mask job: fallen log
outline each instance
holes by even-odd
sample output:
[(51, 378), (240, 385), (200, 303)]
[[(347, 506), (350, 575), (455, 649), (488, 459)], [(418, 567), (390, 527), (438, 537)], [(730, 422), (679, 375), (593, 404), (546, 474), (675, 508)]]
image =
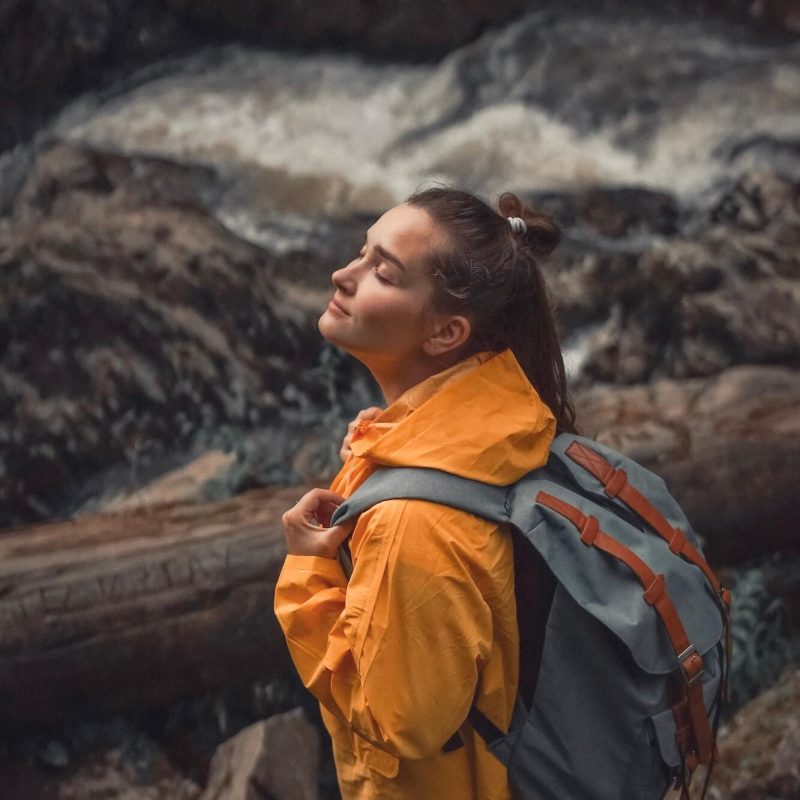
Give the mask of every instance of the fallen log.
[(797, 477), (800, 471), (800, 370), (775, 365), (740, 365), (710, 377), (681, 380), (661, 379), (645, 385), (625, 386), (596, 385), (576, 394), (580, 431), (631, 456), (664, 478), (670, 491), (681, 504), (694, 529), (704, 538), (706, 555), (713, 566), (732, 565), (779, 550), (797, 547), (800, 524), (800, 507), (797, 502)]
[[(250, 491), (224, 503), (168, 503), (131, 511), (83, 516), (72, 521), (25, 528), (0, 536), (0, 718), (6, 727), (57, 721), (86, 714), (168, 703), (180, 697), (272, 677), (291, 668), (283, 637), (272, 612), (274, 586), (285, 551), (279, 517), (302, 493), (302, 488)], [(800, 389), (800, 371), (781, 367), (742, 366), (707, 379), (663, 380), (637, 387), (598, 386), (577, 395), (582, 430), (635, 457), (664, 476), (698, 531), (707, 538), (707, 552), (715, 567), (797, 544), (796, 476), (800, 455), (800, 419), (796, 412)]]
[(279, 517), (303, 492), (297, 489), (269, 490), (259, 489), (221, 503), (164, 506), (121, 514), (100, 514), (5, 532), (0, 539), (0, 719), (5, 730), (171, 702), (179, 698), (274, 676), (291, 667), (283, 636), (272, 612), (274, 586), (286, 551)]

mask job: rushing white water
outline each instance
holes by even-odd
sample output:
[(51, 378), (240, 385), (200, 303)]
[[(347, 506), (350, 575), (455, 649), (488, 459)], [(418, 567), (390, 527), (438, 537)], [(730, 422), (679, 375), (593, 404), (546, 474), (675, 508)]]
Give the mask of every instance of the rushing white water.
[(56, 134), (101, 146), (211, 165), (221, 175), (220, 217), (241, 234), (258, 241), (263, 221), (279, 214), (324, 215), (382, 209), (430, 181), (453, 182), (490, 195), (506, 189), (533, 190), (604, 184), (646, 186), (690, 197), (749, 168), (783, 157), (783, 168), (800, 172), (797, 153), (783, 144), (800, 141), (800, 42), (762, 43), (714, 29), (712, 22), (659, 20), (655, 13), (633, 20), (603, 14), (579, 18), (534, 12), (432, 66), (377, 65), (344, 56), (278, 54), (233, 46), (207, 51), (162, 68), (159, 75), (103, 102), (78, 101), (55, 125)]
[(565, 339), (561, 344), (566, 375), (568, 380), (572, 381), (577, 380), (591, 355), (595, 337), (602, 329), (605, 323), (595, 323), (595, 324), (583, 327), (577, 330), (570, 336)]

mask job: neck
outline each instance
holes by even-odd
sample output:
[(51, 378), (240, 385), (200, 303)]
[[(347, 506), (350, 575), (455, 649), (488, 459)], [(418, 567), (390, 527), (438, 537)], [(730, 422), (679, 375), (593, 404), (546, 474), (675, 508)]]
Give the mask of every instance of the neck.
[(384, 397), (387, 406), (392, 404), (407, 390), (456, 363), (457, 358), (443, 356), (418, 361), (396, 363), (378, 362), (365, 358), (360, 360), (365, 364), (378, 384)]

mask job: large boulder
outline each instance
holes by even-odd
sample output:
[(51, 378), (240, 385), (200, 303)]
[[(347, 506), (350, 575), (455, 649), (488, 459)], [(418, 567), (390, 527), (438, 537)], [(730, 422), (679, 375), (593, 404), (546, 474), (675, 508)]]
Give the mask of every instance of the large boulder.
[(706, 14), (708, 11), (721, 12), (734, 18), (749, 19), (756, 23), (794, 33), (800, 33), (800, 5), (794, 0), (738, 0), (690, 0), (690, 3)]
[(192, 38), (180, 28), (179, 21), (153, 0), (136, 1), (123, 0), (5, 0), (0, 5), (0, 73), (4, 76), (0, 90), (0, 107), (3, 113), (0, 122), (0, 151), (28, 138), (67, 99), (86, 88), (105, 84), (114, 75), (108, 68), (117, 65), (120, 73), (152, 58), (185, 48)]
[(203, 209), (202, 198), (205, 177), (202, 172), (151, 159), (130, 158), (63, 145), (51, 149), (40, 158), (18, 196), (12, 217), (0, 222), (0, 527), (52, 518), (76, 506), (87, 481), (112, 465), (134, 476), (135, 482), (182, 462), (198, 440), (226, 425), (244, 429), (287, 420), (286, 411), (321, 407), (329, 398), (328, 380), (318, 372), (321, 341), (306, 305), (274, 276), (266, 252), (231, 235)]
[[(588, 211), (582, 209), (573, 227), (605, 236), (588, 246), (569, 239), (549, 267), (550, 282), (568, 331), (591, 330), (584, 342), (584, 377), (598, 381), (637, 383), (664, 376), (679, 377), (709, 376), (736, 364), (749, 363), (800, 365), (800, 224), (800, 183), (778, 175), (752, 172), (722, 194), (710, 208), (697, 210), (677, 234), (670, 230), (675, 212), (665, 196), (639, 195), (640, 207), (653, 209), (649, 215), (635, 214), (621, 196), (597, 192)], [(545, 196), (543, 204), (559, 212), (565, 203)], [(642, 228), (658, 237), (635, 241)], [(567, 221), (576, 212), (567, 207)]]
[(170, 5), (175, 15), (217, 35), (222, 31), (238, 38), (272, 46), (298, 46), (320, 48), (342, 47), (379, 57), (390, 57), (396, 60), (427, 59), (440, 56), (474, 39), (490, 25), (522, 10), (526, 3), (522, 0), (462, 0), (458, 4), (441, 0), (379, 0), (366, 4), (361, 0), (340, 0), (333, 4), (316, 0), (288, 3), (266, 0), (171, 0)]
[(99, 723), (92, 721), (83, 722), (66, 730), (44, 732), (37, 736), (0, 740), (0, 773), (2, 777), (3, 797), (9, 800), (160, 800), (197, 800), (203, 789), (195, 782), (181, 773), (157, 741), (122, 717), (117, 716)]
[[(780, 798), (784, 800), (799, 800), (800, 792), (800, 671), (796, 667), (787, 670), (777, 684), (741, 709), (728, 728), (722, 731), (717, 762), (714, 767), (712, 789), (708, 797), (728, 800), (761, 800), (765, 798)], [(696, 789), (701, 788), (703, 775), (697, 775)], [(693, 797), (699, 797), (699, 791), (691, 793)]]
[(318, 731), (305, 717), (301, 707), (250, 725), (219, 746), (212, 759), (207, 786), (198, 800), (318, 800), (317, 778), (320, 766), (320, 744)]

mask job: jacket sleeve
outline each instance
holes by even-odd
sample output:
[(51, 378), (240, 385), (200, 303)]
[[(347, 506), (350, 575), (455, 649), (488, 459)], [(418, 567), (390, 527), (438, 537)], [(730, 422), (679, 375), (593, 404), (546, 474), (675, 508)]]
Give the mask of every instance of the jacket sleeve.
[(360, 517), (351, 541), (355, 565), (348, 584), (337, 560), (312, 557), (288, 556), (276, 587), (275, 610), (302, 681), (327, 709), (368, 741), (400, 758), (421, 758), (435, 754), (463, 723), (475, 695), (480, 667), (489, 655), (493, 635), (486, 556), (492, 526), (465, 513), (419, 500), (395, 500), (381, 503)]

